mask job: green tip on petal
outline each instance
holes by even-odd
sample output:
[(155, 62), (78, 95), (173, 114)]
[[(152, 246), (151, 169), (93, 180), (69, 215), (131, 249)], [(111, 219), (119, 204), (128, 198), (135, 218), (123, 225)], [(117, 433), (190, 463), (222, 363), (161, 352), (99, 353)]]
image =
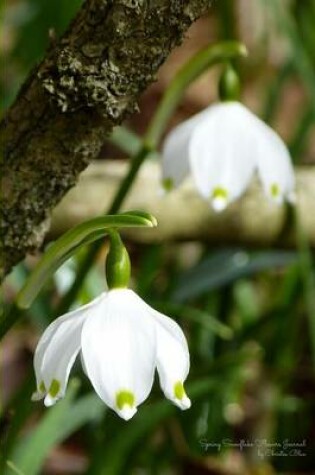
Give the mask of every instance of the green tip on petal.
[(190, 408), (191, 406), (191, 402), (186, 393), (182, 382), (181, 381), (177, 381), (174, 385), (174, 399), (173, 401), (180, 409), (185, 410)]
[(186, 395), (183, 384), (183, 383), (179, 381), (175, 383), (174, 388), (174, 395), (177, 399), (182, 400)]
[(50, 385), (49, 391), (48, 392), (51, 397), (54, 398), (58, 395), (61, 386), (59, 381), (55, 379), (53, 379)]
[(42, 399), (45, 395), (47, 391), (45, 386), (44, 381), (41, 381), (39, 385), (37, 386), (37, 390), (32, 394), (31, 399), (33, 401), (38, 401)]
[(228, 191), (224, 188), (221, 187), (217, 187), (213, 190), (212, 195), (212, 199), (220, 198), (226, 200), (228, 196)]
[(165, 178), (162, 183), (163, 189), (168, 192), (172, 191), (174, 188), (174, 182), (172, 178)]
[(156, 227), (158, 224), (158, 223), (157, 219), (153, 216), (151, 214), (151, 219), (152, 227)]
[(278, 184), (274, 183), (270, 186), (270, 192), (272, 197), (274, 198), (278, 198), (280, 194), (280, 188)]
[(129, 406), (131, 409), (135, 404), (135, 397), (133, 393), (127, 390), (121, 390), (123, 391), (119, 391), (116, 395), (116, 405), (119, 410), (123, 410), (124, 406)]
[(211, 198), (212, 204), (213, 209), (217, 212), (219, 212), (223, 211), (226, 207), (228, 203), (228, 191), (225, 189), (221, 187), (216, 187), (213, 191), (210, 198)]

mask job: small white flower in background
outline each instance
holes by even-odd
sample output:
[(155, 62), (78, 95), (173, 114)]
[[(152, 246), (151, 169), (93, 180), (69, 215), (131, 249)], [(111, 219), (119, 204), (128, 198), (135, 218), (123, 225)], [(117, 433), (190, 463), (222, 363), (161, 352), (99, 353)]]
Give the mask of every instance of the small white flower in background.
[(294, 192), (295, 182), (294, 173), (287, 148), (281, 139), (274, 131), (239, 102), (234, 100), (220, 103), (213, 105), (181, 124), (171, 131), (165, 141), (162, 153), (162, 171), (164, 188), (168, 190), (178, 186), (190, 172), (197, 188), (202, 196), (211, 202), (214, 210), (221, 211), (230, 203), (242, 195), (248, 186), (256, 170), (263, 185), (266, 195), (275, 202), (281, 203), (285, 200), (294, 201)]
[(36, 376), (37, 390), (32, 400), (44, 399), (45, 406), (50, 406), (64, 396), (70, 371), (78, 354), (81, 350), (83, 368), (100, 398), (121, 417), (128, 421), (136, 412), (138, 407), (149, 395), (154, 379), (155, 367), (157, 369), (161, 386), (165, 396), (182, 409), (188, 409), (191, 404), (185, 392), (183, 384), (189, 372), (189, 354), (186, 339), (180, 327), (168, 317), (154, 310), (130, 289), (124, 288), (115, 288), (104, 293), (87, 305), (58, 318), (46, 329), (39, 342), (35, 353), (34, 364)]

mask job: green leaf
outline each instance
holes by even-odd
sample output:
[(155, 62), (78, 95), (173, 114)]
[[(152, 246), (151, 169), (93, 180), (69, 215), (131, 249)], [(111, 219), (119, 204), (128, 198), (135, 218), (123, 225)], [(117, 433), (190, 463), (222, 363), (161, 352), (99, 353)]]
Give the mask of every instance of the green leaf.
[(189, 299), (197, 297), (209, 291), (219, 288), (236, 280), (239, 278), (257, 273), (263, 270), (276, 268), (286, 266), (297, 261), (298, 257), (296, 252), (290, 251), (264, 251), (250, 254), (241, 250), (230, 250), (219, 251), (213, 256), (207, 258), (181, 276), (177, 285), (173, 290), (172, 299), (178, 302), (183, 302)]
[(22, 385), (14, 395), (10, 401), (10, 403), (4, 407), (1, 413), (0, 425), (3, 426), (6, 422), (6, 416), (11, 413), (10, 422), (4, 435), (0, 441), (0, 473), (2, 474), (12, 451), (19, 433), (21, 432), (22, 428), (32, 412), (32, 405), (34, 405), (31, 400), (31, 396), (35, 386), (35, 380), (33, 376), (33, 369), (26, 374)]
[[(85, 424), (93, 420), (100, 419), (103, 415), (105, 410), (105, 406), (101, 400), (94, 394), (90, 394), (74, 402), (74, 399), (79, 387), (78, 380), (73, 380), (70, 384), (65, 398), (50, 409), (46, 411), (39, 423), (31, 433), (28, 432), (19, 443), (10, 461), (20, 471), (28, 475), (34, 475), (39, 474), (47, 456), (54, 447), (66, 439), (73, 433)], [(8, 469), (5, 475), (10, 475)]]
[(19, 308), (28, 308), (43, 286), (56, 270), (81, 247), (98, 239), (108, 234), (108, 230), (112, 229), (130, 227), (152, 227), (157, 224), (156, 219), (147, 213), (134, 211), (128, 213), (103, 216), (92, 219), (80, 224), (66, 233), (51, 245), (38, 264), (35, 268), (28, 280), (17, 296), (17, 304)]
[(26, 435), (17, 446), (11, 460), (18, 469), (28, 475), (34, 475), (38, 473), (46, 457), (50, 451), (56, 444), (58, 440), (58, 436), (65, 420), (69, 417), (68, 413), (78, 388), (78, 382), (74, 381), (69, 387), (65, 398), (53, 407), (47, 411), (42, 419), (34, 430)]
[(296, 19), (286, 7), (282, 1), (278, 0), (268, 0), (267, 2), (264, 0), (264, 8), (268, 7), (276, 20), (277, 20), (279, 27), (286, 36), (287, 40), (290, 44), (292, 52), (292, 60), (295, 66), (297, 72), (305, 86), (309, 96), (309, 102), (315, 112), (315, 74), (312, 59), (309, 54), (309, 51), (305, 48), (305, 44), (298, 31)]
[(195, 308), (189, 306), (171, 302), (154, 302), (154, 306), (164, 312), (172, 316), (177, 315), (184, 320), (188, 320), (199, 324), (208, 330), (219, 336), (220, 338), (228, 340), (233, 337), (233, 330), (228, 326), (223, 323), (208, 312), (206, 311)]

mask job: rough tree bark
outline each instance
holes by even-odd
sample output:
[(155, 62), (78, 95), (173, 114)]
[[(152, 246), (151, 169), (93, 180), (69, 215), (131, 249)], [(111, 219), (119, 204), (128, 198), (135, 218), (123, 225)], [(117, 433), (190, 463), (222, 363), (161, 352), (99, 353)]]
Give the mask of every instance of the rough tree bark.
[(155, 79), (157, 70), (174, 47), (179, 44), (190, 24), (209, 8), (211, 0), (86, 0), (83, 6), (67, 31), (57, 44), (51, 47), (42, 63), (33, 70), (0, 126), (2, 192), (1, 249), (0, 278), (4, 277), (17, 262), (40, 245), (48, 225), (49, 212), (75, 183), (80, 173), (99, 152), (107, 134), (129, 114), (137, 110), (137, 97)]

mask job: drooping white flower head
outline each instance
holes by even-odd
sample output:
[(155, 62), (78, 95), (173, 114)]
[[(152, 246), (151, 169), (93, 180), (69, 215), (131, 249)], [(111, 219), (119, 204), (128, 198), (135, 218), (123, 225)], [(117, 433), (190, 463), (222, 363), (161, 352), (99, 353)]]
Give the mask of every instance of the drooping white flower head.
[(173, 129), (166, 139), (162, 151), (162, 168), (163, 182), (166, 189), (178, 186), (190, 172), (197, 188), (204, 198), (211, 201), (213, 208), (217, 211), (221, 211), (232, 201), (241, 196), (249, 185), (255, 170), (257, 170), (267, 196), (276, 202), (280, 203), (285, 199), (292, 199), (294, 192), (294, 174), (288, 150), (283, 142), (275, 132), (240, 103), (236, 101), (229, 101), (213, 105)]
[(120, 416), (126, 420), (130, 419), (136, 412), (139, 405), (147, 398), (153, 384), (155, 368), (158, 370), (161, 386), (166, 396), (182, 409), (190, 408), (190, 401), (186, 395), (183, 385), (189, 370), (189, 354), (186, 339), (180, 327), (168, 317), (155, 311), (130, 289), (124, 288), (116, 288), (103, 293), (89, 304), (58, 318), (46, 329), (39, 342), (35, 353), (34, 362), (37, 385), (37, 390), (33, 397), (34, 401), (43, 398), (46, 406), (52, 405), (60, 398), (64, 396), (70, 372), (77, 355), (81, 351), (84, 369), (99, 397)]

